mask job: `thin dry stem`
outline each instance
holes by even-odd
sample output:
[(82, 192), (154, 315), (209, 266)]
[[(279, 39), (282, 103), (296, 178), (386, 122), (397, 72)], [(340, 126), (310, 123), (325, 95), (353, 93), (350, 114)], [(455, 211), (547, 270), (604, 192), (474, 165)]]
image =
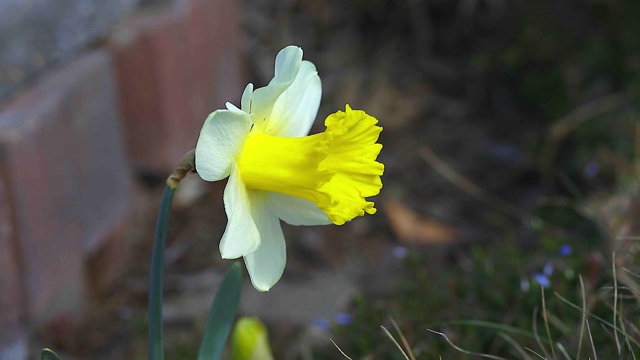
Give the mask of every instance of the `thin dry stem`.
[(615, 240), (627, 240), (636, 241), (640, 241), (640, 236), (619, 236), (615, 238), (617, 239)]
[(589, 324), (588, 320), (587, 319), (586, 324), (587, 330), (589, 337), (593, 354), (594, 356), (594, 360), (596, 360), (598, 359), (596, 350)]
[(167, 180), (167, 184), (170, 188), (175, 189), (179, 184), (181, 180), (185, 178), (187, 174), (196, 172), (195, 163), (195, 149), (193, 149), (186, 153), (180, 161), (177, 166), (173, 173), (169, 176)]
[(537, 319), (538, 321), (538, 308), (537, 305), (534, 309), (532, 317), (532, 322), (534, 337), (538, 345), (543, 352), (545, 356), (541, 358), (548, 358), (549, 356), (548, 352), (547, 352), (545, 347), (543, 345), (538, 332)]
[[(594, 319), (607, 326), (612, 329), (623, 332), (620, 328), (616, 328), (609, 322), (604, 319), (593, 314), (588, 314), (589, 317)], [(554, 293), (559, 299), (567, 304), (572, 307), (585, 314), (587, 314), (587, 312), (578, 306), (574, 304), (568, 300), (557, 293)], [(640, 342), (632, 337), (628, 337), (631, 342), (637, 346), (640, 347)]]
[(520, 220), (526, 218), (524, 211), (510, 203), (499, 198), (487, 192), (452, 168), (431, 150), (428, 146), (424, 145), (419, 149), (419, 155), (436, 170), (439, 174), (471, 196), (486, 203), (504, 213), (515, 217)]
[(542, 313), (546, 331), (549, 342), (551, 347), (551, 351), (553, 359), (556, 359), (556, 356), (552, 338), (551, 337), (548, 318), (546, 304), (545, 296), (544, 287), (542, 287), (542, 293), (541, 291), (542, 301), (543, 313)]
[[(612, 255), (612, 268), (614, 284), (614, 293), (613, 316), (613, 323), (614, 329), (617, 327), (617, 319), (618, 321), (617, 315), (618, 293), (618, 289), (616, 269), (616, 262), (615, 251)], [(618, 336), (618, 331), (614, 330), (614, 335), (614, 336), (619, 356), (621, 352), (621, 347), (620, 342)]]
[(431, 329), (426, 329), (429, 331), (435, 334), (442, 336), (449, 344), (451, 346), (456, 350), (462, 353), (469, 355), (478, 356), (491, 359), (503, 360), (507, 360), (504, 358), (492, 355), (480, 353), (471, 352), (463, 349), (454, 344), (445, 334)]
[(584, 335), (586, 320), (586, 294), (584, 284), (582, 277), (583, 276), (579, 276), (579, 280), (581, 289), (582, 301), (582, 310), (581, 325), (578, 346), (577, 353), (577, 357), (579, 360), (582, 346), (582, 343)]
[(524, 349), (534, 354), (540, 358), (544, 360), (547, 360), (548, 358), (534, 351), (534, 350), (527, 347), (524, 347)]
[(512, 337), (507, 334), (503, 332), (499, 332), (497, 335), (506, 341), (515, 348), (522, 357), (526, 360), (532, 360), (523, 347)]
[(629, 340), (630, 335), (627, 331), (627, 330), (623, 316), (623, 310), (622, 305), (621, 303), (620, 320), (620, 327), (624, 336), (624, 343), (632, 356), (633, 359), (635, 359), (635, 355), (632, 348), (631, 343)]
[(395, 329), (398, 333), (400, 337), (404, 347), (409, 356), (411, 360), (416, 360), (416, 359), (404, 335), (400, 329), (398, 325), (393, 318), (389, 317), (390, 320)]
[(634, 162), (636, 174), (636, 178), (640, 178), (640, 122), (636, 122), (635, 135), (635, 143)]
[(400, 345), (385, 327), (381, 325), (382, 330), (385, 332), (385, 333), (392, 341), (403, 355), (404, 356), (406, 360), (409, 360), (409, 358)]
[(564, 347), (561, 343), (557, 343), (558, 348), (561, 354), (564, 356), (566, 360), (571, 360), (570, 356), (569, 355)]
[(351, 358), (343, 352), (341, 348), (331, 339), (329, 339), (333, 344), (346, 359), (352, 360), (352, 358)]

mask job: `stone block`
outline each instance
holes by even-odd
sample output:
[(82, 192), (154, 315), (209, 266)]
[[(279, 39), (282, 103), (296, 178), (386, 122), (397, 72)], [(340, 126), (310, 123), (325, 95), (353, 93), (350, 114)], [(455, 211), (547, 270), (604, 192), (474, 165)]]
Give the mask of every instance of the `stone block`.
[(0, 64), (0, 102), (25, 84), (33, 81), (35, 77), (56, 63), (70, 59), (89, 44), (104, 37), (108, 32), (110, 27), (136, 6), (139, 0), (58, 0), (36, 1), (5, 0), (0, 2)]
[(189, 0), (180, 2), (131, 17), (115, 31), (109, 42), (109, 46), (115, 58), (114, 64), (119, 86), (129, 154), (135, 167), (165, 173), (171, 171), (184, 154), (195, 146), (199, 131), (206, 116), (222, 104), (220, 93), (224, 92), (225, 101), (239, 99), (242, 88), (238, 61), (237, 4), (236, 0)]
[(103, 51), (96, 51), (74, 61), (44, 77), (32, 88), (0, 111), (0, 182), (5, 185), (6, 200), (15, 234), (12, 247), (17, 249), (26, 301), (26, 315), (32, 323), (39, 324), (61, 316), (77, 317), (83, 309), (86, 287), (84, 273), (86, 255), (100, 247), (107, 235), (126, 215), (129, 205), (129, 175), (124, 157), (120, 115), (109, 55)]

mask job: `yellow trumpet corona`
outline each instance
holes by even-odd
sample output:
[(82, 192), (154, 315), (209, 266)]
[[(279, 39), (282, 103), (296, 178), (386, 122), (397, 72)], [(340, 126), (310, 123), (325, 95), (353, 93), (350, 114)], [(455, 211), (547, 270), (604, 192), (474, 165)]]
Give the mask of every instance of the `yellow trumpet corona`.
[(377, 119), (360, 110), (353, 110), (347, 105), (346, 110), (330, 115), (325, 121), (326, 130), (318, 134), (296, 138), (289, 138), (272, 136), (261, 133), (249, 134), (237, 162), (240, 175), (247, 188), (281, 193), (308, 200), (316, 204), (318, 208), (325, 212), (332, 223), (340, 225), (358, 216), (376, 213), (374, 203), (365, 199), (378, 194), (382, 186), (380, 178), (384, 170), (384, 165), (375, 161), (383, 145), (376, 143), (382, 128), (377, 125)]

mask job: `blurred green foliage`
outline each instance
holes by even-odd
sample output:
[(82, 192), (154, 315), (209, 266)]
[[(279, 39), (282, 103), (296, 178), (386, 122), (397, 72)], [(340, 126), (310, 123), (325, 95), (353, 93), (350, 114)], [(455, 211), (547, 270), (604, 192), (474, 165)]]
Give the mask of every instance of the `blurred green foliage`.
[[(586, 303), (591, 335), (599, 357), (609, 358), (618, 353), (612, 322), (626, 322), (631, 348), (638, 354), (640, 302), (633, 289), (620, 290), (615, 309), (613, 286), (619, 280), (612, 272), (611, 253), (622, 249), (602, 227), (600, 216), (584, 209), (596, 197), (610, 199), (637, 183), (636, 154), (640, 98), (640, 2), (634, 0), (546, 1), (500, 1), (505, 6), (492, 10), (493, 1), (480, 1), (472, 14), (462, 20), (458, 8), (464, 1), (449, 2), (433, 1), (425, 5), (423, 15), (411, 15), (428, 19), (433, 38), (429, 56), (459, 60), (474, 72), (488, 76), (486, 88), (505, 86), (522, 117), (512, 122), (536, 121), (550, 131), (541, 133), (540, 146), (531, 147), (533, 158), (544, 156), (544, 142), (557, 142), (550, 163), (555, 185), (539, 193), (539, 202), (550, 196), (562, 195), (563, 204), (543, 204), (528, 211), (527, 220), (503, 230), (504, 238), (494, 238), (490, 244), (477, 244), (443, 254), (417, 250), (405, 260), (406, 275), (395, 292), (382, 299), (373, 299), (362, 295), (353, 305), (354, 323), (348, 326), (335, 326), (333, 336), (344, 352), (353, 358), (400, 359), (404, 358), (378, 327), (383, 323), (390, 329), (389, 315), (398, 322), (418, 358), (464, 359), (477, 357), (463, 354), (428, 329), (442, 331), (457, 345), (467, 350), (512, 358), (538, 357), (526, 347), (543, 355), (551, 349), (550, 343), (561, 343), (571, 358), (577, 358), (580, 341), (580, 358), (593, 357), (588, 336), (580, 337), (582, 318), (582, 302)], [(358, 2), (366, 19), (382, 18), (383, 11), (393, 18), (392, 1), (362, 1)], [(421, 56), (414, 44), (425, 39), (408, 23), (394, 27), (405, 37), (405, 54)], [(601, 111), (598, 100), (620, 94), (625, 99)], [(626, 266), (637, 287), (640, 264), (632, 260)], [(546, 335), (542, 304), (544, 296), (551, 334)], [(319, 358), (335, 358), (337, 351), (329, 348)], [(564, 129), (561, 137), (553, 138), (554, 127)], [(571, 255), (558, 254), (564, 246), (571, 246)], [(632, 358), (624, 344), (620, 358)], [(543, 295), (540, 278), (549, 283)], [(637, 252), (637, 244), (623, 248)], [(405, 1), (406, 10), (416, 2)], [(575, 115), (573, 120), (563, 119), (568, 114)], [(527, 239), (518, 243), (515, 237)]]
[[(419, 358), (471, 359), (454, 348), (441, 337), (428, 330), (444, 331), (452, 342), (466, 350), (511, 358), (521, 358), (521, 349), (527, 347), (543, 355), (545, 349), (550, 352), (550, 343), (561, 343), (573, 359), (577, 355), (582, 313), (572, 305), (582, 308), (583, 295), (580, 283), (579, 273), (584, 281), (586, 310), (601, 320), (589, 316), (591, 335), (600, 357), (618, 353), (610, 325), (613, 321), (613, 279), (608, 263), (596, 246), (575, 241), (570, 255), (563, 256), (542, 246), (526, 249), (510, 243), (499, 246), (475, 246), (467, 253), (458, 253), (455, 258), (445, 259), (429, 253), (415, 253), (405, 260), (406, 274), (397, 292), (384, 299), (359, 298), (353, 305), (354, 321), (353, 325), (333, 327), (333, 337), (339, 343), (342, 350), (352, 358), (363, 358), (370, 354), (377, 359), (400, 359), (404, 358), (380, 330), (379, 325), (384, 324), (391, 330), (389, 316), (398, 322), (414, 353)], [(640, 304), (631, 295), (630, 291), (620, 290), (617, 307), (626, 313), (621, 317), (633, 325), (640, 314)], [(542, 312), (543, 288), (536, 281), (536, 275), (544, 275), (550, 283), (544, 291), (545, 307), (548, 313), (550, 336), (546, 333)], [(581, 346), (583, 357), (590, 353), (589, 339), (585, 332)], [(327, 349), (318, 359), (336, 358), (335, 349)], [(511, 337), (521, 348), (517, 349), (505, 337)], [(640, 348), (636, 343), (632, 348), (637, 352)]]
[(640, 12), (639, 4), (634, 1), (623, 0), (619, 1), (570, 1), (560, 2), (538, 1), (523, 1), (513, 21), (513, 38), (507, 38), (498, 51), (485, 51), (476, 56), (491, 58), (485, 62), (501, 68), (513, 81), (513, 90), (521, 92), (521, 96), (546, 120), (553, 120), (567, 113), (577, 106), (596, 97), (616, 92), (637, 89), (639, 83), (640, 65), (638, 37), (631, 34), (639, 34), (640, 28), (636, 19)]

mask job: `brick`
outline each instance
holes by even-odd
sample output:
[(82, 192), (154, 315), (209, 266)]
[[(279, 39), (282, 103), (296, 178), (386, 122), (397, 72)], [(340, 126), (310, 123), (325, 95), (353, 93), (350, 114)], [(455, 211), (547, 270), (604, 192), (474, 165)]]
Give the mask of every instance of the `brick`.
[(12, 225), (15, 231), (12, 247), (19, 250), (18, 258), (26, 299), (26, 315), (31, 323), (40, 324), (60, 316), (76, 318), (82, 311), (85, 299), (84, 269), (86, 255), (102, 246), (105, 238), (125, 217), (129, 207), (129, 175), (124, 156), (120, 125), (121, 121), (109, 55), (106, 51), (96, 51), (74, 61), (45, 77), (29, 91), (23, 94), (0, 112), (0, 180), (9, 196), (6, 202), (12, 214)]
[(115, 58), (114, 64), (119, 86), (129, 154), (135, 167), (164, 172), (171, 171), (182, 156), (195, 146), (199, 131), (206, 116), (216, 108), (224, 104), (220, 93), (224, 93), (224, 101), (239, 99), (242, 88), (238, 61), (237, 0), (187, 0), (155, 11), (134, 16), (122, 24), (109, 40), (109, 46)]
[(24, 290), (21, 286), (19, 267), (14, 228), (11, 219), (11, 213), (4, 184), (0, 181), (0, 290), (0, 335), (0, 360), (17, 360), (26, 359), (27, 353), (27, 339), (24, 321)]
[(191, 75), (195, 85), (200, 87), (199, 91), (205, 95), (207, 107), (199, 115), (207, 115), (215, 109), (224, 107), (226, 101), (231, 101), (239, 105), (240, 96), (244, 86), (242, 76), (241, 60), (238, 55), (239, 41), (238, 6), (236, 0), (191, 0), (185, 2), (183, 6), (187, 17), (187, 43), (189, 47), (190, 54), (189, 58), (193, 71)]

